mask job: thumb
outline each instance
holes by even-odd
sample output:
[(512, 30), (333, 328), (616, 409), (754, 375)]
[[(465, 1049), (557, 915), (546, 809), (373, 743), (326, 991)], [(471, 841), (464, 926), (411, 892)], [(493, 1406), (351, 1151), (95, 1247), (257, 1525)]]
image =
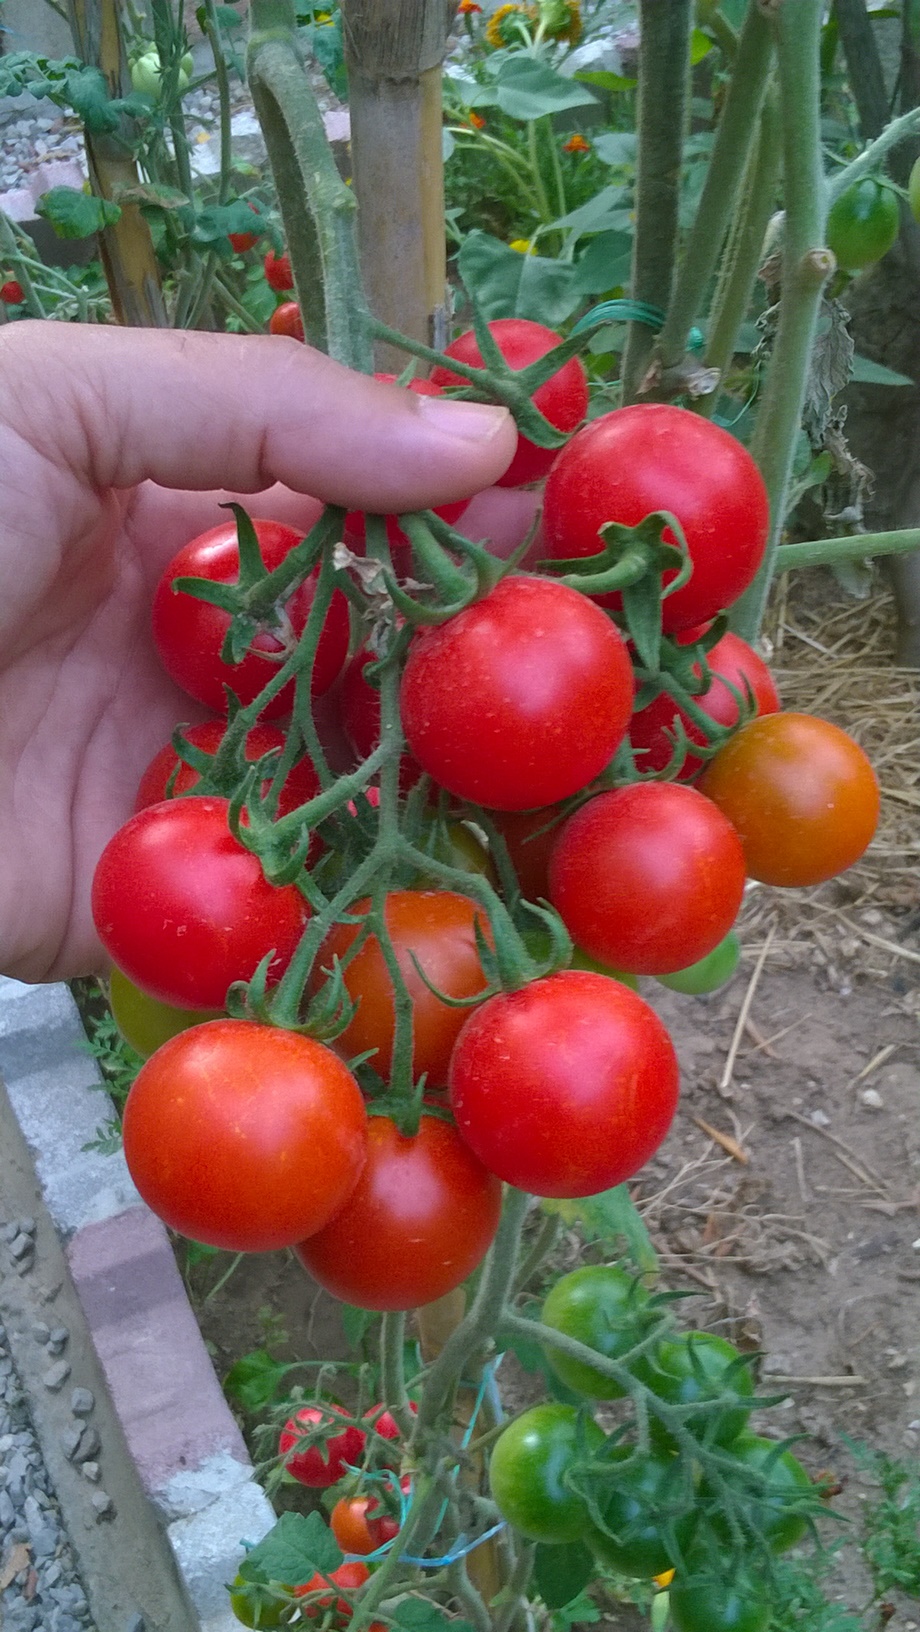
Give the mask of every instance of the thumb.
[(229, 488), (242, 493), (259, 492), (278, 482), (331, 503), (389, 513), (445, 503), (481, 491), (505, 471), (516, 448), (516, 428), (506, 409), (418, 395), (352, 371), (308, 347), (281, 337), (198, 333), (24, 322), (7, 327), (2, 344), (6, 408), (0, 407), (0, 419), (15, 411), (15, 430), (52, 461), (96, 488), (129, 488), (148, 478), (164, 487), (191, 490)]

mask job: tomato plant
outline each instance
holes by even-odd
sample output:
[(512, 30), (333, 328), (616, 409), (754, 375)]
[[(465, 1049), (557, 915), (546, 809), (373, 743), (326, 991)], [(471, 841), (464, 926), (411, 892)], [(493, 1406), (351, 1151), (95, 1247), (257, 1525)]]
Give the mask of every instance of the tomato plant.
[(149, 807), (135, 814), (109, 841), (97, 864), (92, 887), (92, 909), (96, 930), (109, 956), (134, 984), (162, 1002), (188, 1008), (223, 1008), (229, 985), (251, 978), (262, 959), (273, 952), (269, 977), (278, 980), (299, 941), (309, 908), (295, 885), (273, 886), (265, 879), (259, 858), (243, 847), (230, 831), (226, 799), (192, 795)]
[(523, 989), (492, 997), (470, 1016), (459, 1036), (449, 1066), (450, 1099), (460, 1133), (483, 1163), (508, 1183), (542, 1196), (571, 1197), (595, 1194), (629, 1178), (648, 1160), (666, 1135), (677, 1103), (678, 1069), (673, 1046), (664, 1026), (643, 999), (624, 985), (600, 975), (571, 969), (534, 981)]
[[(619, 1359), (651, 1333), (660, 1318), (650, 1303), (649, 1294), (636, 1278), (615, 1265), (586, 1265), (560, 1278), (547, 1295), (540, 1318), (543, 1324), (596, 1350), (605, 1359)], [(574, 1392), (608, 1400), (622, 1397), (625, 1391), (616, 1380), (588, 1364), (547, 1346), (546, 1357), (555, 1374)]]
[(266, 1585), (248, 1582), (239, 1573), (234, 1579), (230, 1588), (230, 1606), (233, 1614), (239, 1623), (258, 1632), (269, 1632), (288, 1623), (291, 1614), (292, 1598), (291, 1590), (285, 1584), (275, 1583)]
[[(728, 630), (708, 653), (706, 661), (712, 678), (705, 691), (694, 697), (695, 704), (717, 725), (735, 727), (739, 718), (739, 703), (729, 687), (734, 687), (746, 701), (749, 689), (757, 716), (774, 712), (780, 709), (780, 698), (768, 667), (753, 649), (737, 635)], [(664, 770), (673, 759), (674, 743), (669, 734), (679, 722), (691, 743), (703, 744), (707, 740), (703, 729), (690, 719), (667, 692), (663, 692), (647, 706), (633, 715), (629, 729), (630, 742), (637, 753), (637, 766), (642, 774)], [(705, 762), (689, 752), (678, 774), (678, 780), (690, 779), (697, 774)], [(701, 669), (698, 663), (693, 670), (701, 678)]]
[[(347, 1622), (353, 1611), (353, 1604), (345, 1597), (336, 1597), (328, 1590), (329, 1582), (342, 1589), (353, 1592), (363, 1586), (369, 1578), (371, 1570), (359, 1560), (345, 1562), (329, 1573), (328, 1578), (317, 1572), (304, 1584), (294, 1587), (293, 1594), (296, 1599), (306, 1599), (310, 1601), (299, 1604), (300, 1614), (308, 1619), (314, 1619), (334, 1608), (337, 1624)], [(377, 1622), (370, 1625), (381, 1628), (382, 1623)]]
[(692, 995), (701, 995), (713, 992), (727, 983), (734, 973), (740, 960), (741, 946), (737, 934), (732, 930), (707, 956), (681, 969), (657, 976), (662, 984), (681, 993)]
[[(557, 430), (572, 431), (584, 419), (588, 405), (587, 377), (581, 360), (576, 357), (570, 359), (532, 394), (533, 404)], [(519, 371), (544, 356), (560, 343), (561, 335), (526, 318), (498, 318), (487, 325), (508, 366)], [(524, 436), (519, 436), (516, 452), (509, 467), (498, 480), (500, 486), (518, 486), (539, 480), (550, 468), (558, 450), (538, 446)], [(469, 330), (447, 346), (445, 355), (472, 367), (482, 367), (482, 356), (474, 331)], [(431, 382), (441, 387), (463, 385), (469, 383), (443, 365), (437, 365), (431, 373)]]
[[(407, 890), (390, 892), (385, 899), (384, 917), (396, 960), (413, 1003), (413, 1036), (412, 1069), (416, 1079), (424, 1073), (430, 1086), (444, 1086), (453, 1045), (469, 1011), (464, 1007), (452, 1007), (440, 1000), (430, 986), (454, 999), (475, 997), (487, 985), (474, 937), (477, 923), (488, 940), (490, 933), (485, 915), (468, 897), (446, 891)], [(375, 1050), (369, 1063), (385, 1079), (391, 1068), (395, 1026), (393, 987), (377, 935), (369, 934), (342, 972), (346, 991), (358, 1007), (352, 1020), (336, 1040), (336, 1048), (347, 1057)], [(317, 984), (322, 970), (330, 969), (334, 956), (343, 960), (363, 930), (361, 923), (335, 924), (324, 942), (317, 960)], [(360, 920), (371, 909), (369, 900), (356, 902), (351, 914)]]
[(772, 1602), (763, 1586), (742, 1575), (740, 1581), (735, 1570), (729, 1578), (712, 1574), (675, 1580), (669, 1590), (669, 1604), (671, 1621), (676, 1632), (766, 1632), (772, 1618)]
[[(641, 404), (615, 410), (583, 426), (558, 454), (546, 483), (543, 516), (544, 537), (550, 553), (557, 558), (587, 558), (601, 550), (600, 528), (610, 521), (632, 527), (655, 510), (671, 512), (682, 525), (693, 570), (688, 582), (661, 603), (665, 634), (700, 624), (734, 602), (752, 582), (763, 555), (768, 534), (769, 506), (763, 479), (749, 452), (725, 430), (697, 414), (666, 404)], [(674, 569), (664, 573), (665, 585), (677, 575)], [(619, 597), (604, 597), (611, 605), (619, 604)], [(677, 542), (668, 528), (666, 541)]]
[(116, 966), (109, 977), (109, 1002), (113, 1017), (123, 1038), (144, 1058), (149, 1057), (168, 1039), (191, 1027), (222, 1016), (223, 1011), (215, 1009), (193, 1010), (162, 1003), (137, 987)]
[(269, 320), (269, 332), (274, 335), (292, 338), (300, 342), (304, 342), (305, 336), (302, 314), (299, 304), (295, 301), (287, 301), (277, 306)]
[[(217, 713), (227, 713), (226, 686), (245, 704), (252, 702), (267, 684), (304, 631), (315, 591), (316, 573), (292, 593), (272, 625), (265, 624), (255, 635), (248, 652), (239, 664), (224, 663), (220, 654), (230, 623), (230, 613), (174, 588), (174, 579), (186, 576), (204, 578), (218, 584), (236, 584), (240, 570), (236, 523), (231, 520), (205, 532), (182, 548), (165, 570), (155, 592), (153, 606), (153, 637), (160, 660), (170, 677), (190, 695)], [(329, 689), (344, 666), (350, 633), (346, 598), (337, 590), (330, 605), (317, 647), (311, 685), (315, 697)], [(301, 538), (295, 529), (274, 521), (254, 520), (253, 524), (266, 570), (275, 570)], [(295, 690), (292, 681), (263, 709), (263, 717), (274, 718), (291, 712)]]
[(328, 1434), (318, 1442), (310, 1443), (318, 1429), (329, 1426), (333, 1415), (348, 1415), (340, 1405), (331, 1402), (322, 1406), (304, 1406), (286, 1421), (279, 1436), (278, 1451), (289, 1474), (300, 1483), (311, 1488), (323, 1489), (337, 1483), (348, 1470), (347, 1465), (355, 1465), (361, 1461), (367, 1437), (365, 1431), (350, 1422), (340, 1433)]
[(294, 284), (290, 256), (286, 253), (279, 255), (274, 250), (269, 250), (264, 257), (263, 266), (266, 279), (272, 289), (279, 293), (283, 293), (293, 288)]
[(503, 579), (491, 593), (448, 621), (414, 635), (402, 680), (400, 703), (406, 741), (417, 762), (445, 788), (462, 798), (500, 810), (526, 810), (554, 803), (583, 788), (604, 769), (625, 733), (632, 707), (633, 677), (624, 641), (604, 613), (576, 591), (556, 582), (529, 576), (511, 576)]
[(816, 884), (839, 874), (861, 857), (875, 833), (881, 803), (877, 779), (866, 754), (852, 738), (831, 722), (804, 714), (788, 711), (751, 720), (722, 747), (701, 775), (698, 787), (726, 816), (740, 836), (748, 874), (764, 883), (789, 886)]
[(408, 1310), (433, 1301), (459, 1285), (479, 1265), (497, 1228), (501, 1204), (501, 1185), (494, 1175), (483, 1167), (450, 1124), (434, 1116), (423, 1115), (416, 1136), (406, 1136), (385, 1116), (373, 1115), (368, 1122), (367, 1163), (349, 1199), (325, 1227), (297, 1246), (296, 1252), (313, 1277), (331, 1294), (365, 1309)]
[[(808, 1521), (802, 1509), (802, 1496), (815, 1490), (808, 1473), (791, 1451), (782, 1449), (775, 1441), (745, 1432), (731, 1442), (731, 1466), (721, 1469), (723, 1477), (743, 1500), (752, 1529), (764, 1537), (774, 1552), (781, 1553), (798, 1543), (808, 1531)], [(721, 1541), (730, 1546), (732, 1542), (731, 1529), (721, 1508), (721, 1496), (703, 1476), (699, 1493), (701, 1501), (708, 1499), (711, 1504), (709, 1523)], [(755, 1480), (744, 1479), (746, 1474), (755, 1476)]]
[(563, 1403), (547, 1403), (533, 1406), (505, 1428), (492, 1449), (489, 1472), (492, 1496), (503, 1517), (521, 1534), (533, 1540), (554, 1544), (582, 1538), (588, 1526), (588, 1512), (584, 1499), (568, 1486), (565, 1478), (577, 1460), (583, 1460), (600, 1451), (606, 1440), (602, 1431), (590, 1417)]
[[(648, 1578), (662, 1573), (674, 1564), (693, 1527), (693, 1514), (686, 1504), (686, 1476), (677, 1457), (618, 1445), (607, 1450), (607, 1459), (613, 1471), (603, 1470), (598, 1501), (606, 1529), (592, 1524), (588, 1537), (591, 1548), (606, 1565), (628, 1576)], [(672, 1551), (668, 1534), (669, 1527), (674, 1533), (679, 1551)]]
[(345, 1203), (357, 1183), (367, 1155), (367, 1119), (361, 1092), (351, 1074), (331, 1050), (307, 1036), (247, 1021), (225, 1019), (199, 1026), (170, 1039), (144, 1064), (129, 1093), (123, 1119), (124, 1156), (142, 1199), (172, 1228), (195, 1240), (232, 1251), (266, 1251), (293, 1245), (322, 1227)]
[[(661, 1343), (652, 1355), (642, 1360), (637, 1368), (651, 1391), (672, 1404), (683, 1405), (721, 1401), (717, 1407), (689, 1413), (683, 1418), (683, 1426), (690, 1433), (715, 1445), (729, 1446), (743, 1430), (751, 1410), (754, 1388), (749, 1365), (742, 1364), (739, 1350), (716, 1334), (694, 1331)], [(657, 1420), (652, 1422), (652, 1435), (662, 1444), (671, 1448), (671, 1437)]]
[[(343, 1552), (367, 1555), (394, 1539), (400, 1530), (400, 1521), (394, 1514), (383, 1511), (380, 1498), (374, 1494), (343, 1497), (333, 1507), (330, 1517), (330, 1526), (337, 1541)], [(404, 1476), (400, 1483), (404, 1494), (408, 1494), (411, 1488), (410, 1476)]]
[(725, 937), (738, 915), (745, 882), (745, 854), (732, 824), (711, 801), (692, 788), (672, 783), (646, 782), (601, 794), (581, 807), (561, 828), (550, 862), (550, 898), (578, 946), (605, 963), (640, 974), (667, 974), (707, 956)]
[(878, 262), (892, 248), (898, 237), (900, 222), (898, 197), (893, 187), (873, 176), (866, 176), (835, 198), (828, 213), (826, 232), (827, 243), (841, 269), (853, 272)]
[[(191, 791), (200, 783), (200, 773), (180, 757), (170, 742), (158, 751), (143, 774), (135, 801), (135, 811)], [(277, 816), (283, 816), (315, 796), (319, 791), (319, 780), (310, 760), (302, 757), (286, 776), (278, 798)], [(246, 761), (253, 762), (274, 751), (279, 756), (285, 745), (285, 734), (276, 726), (263, 722), (251, 728), (245, 739), (244, 750)], [(190, 744), (210, 754), (216, 754), (228, 729), (227, 719), (215, 719), (184, 728), (183, 735)], [(271, 784), (271, 775), (262, 784), (262, 796), (266, 796)], [(166, 791), (175, 772), (171, 792)]]

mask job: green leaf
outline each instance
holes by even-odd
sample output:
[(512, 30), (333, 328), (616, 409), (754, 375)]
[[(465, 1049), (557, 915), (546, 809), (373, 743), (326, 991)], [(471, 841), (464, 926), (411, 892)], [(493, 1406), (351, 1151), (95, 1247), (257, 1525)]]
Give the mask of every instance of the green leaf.
[(692, 30), (690, 45), (690, 62), (693, 67), (704, 58), (713, 48), (714, 41), (701, 30), (697, 28)]
[(637, 83), (636, 79), (619, 75), (609, 70), (584, 70), (576, 73), (575, 78), (586, 83), (596, 85), (601, 89), (610, 92), (617, 92), (635, 87)]
[(239, 1571), (244, 1580), (281, 1581), (293, 1587), (304, 1584), (318, 1571), (327, 1575), (342, 1563), (343, 1555), (331, 1531), (319, 1513), (304, 1514), (288, 1512), (283, 1514), (264, 1538), (246, 1554)]
[(339, 1310), (346, 1339), (351, 1350), (357, 1350), (368, 1330), (379, 1317), (375, 1312), (341, 1303)]
[(234, 8), (228, 5), (217, 5), (214, 13), (218, 28), (223, 31), (230, 32), (243, 26), (244, 19)]
[(637, 151), (637, 137), (633, 131), (612, 131), (602, 133), (592, 137), (592, 145), (595, 153), (602, 162), (611, 165), (634, 165)]
[(245, 1411), (255, 1415), (263, 1411), (275, 1396), (286, 1369), (284, 1365), (274, 1360), (264, 1348), (249, 1353), (236, 1362), (224, 1379), (223, 1385), (225, 1393)]
[(496, 85), (498, 107), (511, 118), (528, 121), (567, 109), (597, 104), (597, 97), (587, 88), (556, 72), (545, 63), (523, 53), (508, 56), (502, 64)]
[(856, 353), (852, 361), (851, 378), (860, 383), (869, 383), (895, 387), (916, 386), (917, 382), (909, 377), (888, 368)]
[(576, 263), (579, 287), (583, 294), (602, 294), (628, 283), (631, 267), (632, 239), (629, 233), (617, 229), (600, 233), (590, 241)]
[(48, 220), (57, 235), (65, 239), (85, 239), (118, 221), (122, 212), (117, 205), (93, 195), (88, 195), (79, 190), (61, 186), (53, 188), (41, 195), (35, 206), (37, 214)]
[(405, 1628), (407, 1632), (444, 1632), (449, 1625), (451, 1632), (474, 1632), (468, 1622), (449, 1619), (439, 1607), (431, 1601), (414, 1598), (405, 1598), (393, 1609), (392, 1618), (399, 1627)]
[(477, 229), (470, 233), (459, 252), (457, 264), (464, 283), (479, 304), (487, 320), (512, 316), (524, 317), (552, 326), (562, 323), (580, 304), (582, 299), (576, 266), (544, 257), (521, 254), (499, 240)]
[(605, 187), (585, 203), (552, 222), (552, 228), (572, 232), (577, 236), (586, 233), (615, 229), (622, 231), (632, 220), (632, 212), (624, 203), (625, 189), (618, 187)]
[(559, 1609), (570, 1603), (598, 1573), (595, 1557), (583, 1543), (577, 1541), (568, 1543), (550, 1545), (538, 1544), (535, 1551), (534, 1568), (534, 1585), (549, 1610)]
[(566, 1224), (578, 1224), (586, 1239), (612, 1243), (618, 1238), (624, 1239), (631, 1259), (643, 1273), (655, 1271), (657, 1264), (657, 1257), (646, 1228), (632, 1201), (625, 1183), (591, 1197), (560, 1201), (543, 1200), (541, 1204), (545, 1211), (558, 1213)]
[(160, 183), (138, 183), (132, 186), (117, 189), (116, 201), (120, 204), (131, 203), (154, 207), (165, 210), (180, 210), (189, 206), (189, 197), (182, 190)]

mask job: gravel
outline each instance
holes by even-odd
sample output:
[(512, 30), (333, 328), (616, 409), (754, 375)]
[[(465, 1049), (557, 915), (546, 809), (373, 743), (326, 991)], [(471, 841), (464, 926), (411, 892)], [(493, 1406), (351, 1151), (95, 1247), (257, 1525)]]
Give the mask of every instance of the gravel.
[[(4, 1329), (0, 1325), (0, 1582), (0, 1622), (4, 1632), (96, 1632), (70, 1543), (45, 1465)], [(78, 1441), (87, 1430), (80, 1423)]]

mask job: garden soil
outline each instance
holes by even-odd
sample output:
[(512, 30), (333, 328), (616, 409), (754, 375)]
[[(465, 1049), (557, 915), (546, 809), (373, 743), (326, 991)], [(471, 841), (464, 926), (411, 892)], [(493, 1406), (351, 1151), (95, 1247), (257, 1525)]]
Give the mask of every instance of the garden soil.
[[(810, 1436), (799, 1452), (813, 1471), (830, 1470), (845, 1484), (837, 1505), (852, 1518), (872, 1488), (845, 1445), (843, 1434), (916, 1465), (920, 1434), (920, 673), (893, 668), (894, 611), (885, 590), (856, 603), (822, 570), (780, 588), (767, 627), (770, 659), (786, 705), (831, 717), (858, 738), (874, 760), (884, 794), (879, 836), (865, 860), (842, 879), (808, 891), (749, 887), (741, 924), (744, 958), (731, 984), (707, 998), (680, 996), (646, 980), (642, 989), (672, 1031), (682, 1069), (682, 1103), (668, 1141), (635, 1182), (634, 1194), (660, 1256), (665, 1283), (696, 1295), (681, 1306), (681, 1320), (719, 1332), (746, 1350), (760, 1352), (760, 1393), (783, 1398), (769, 1416), (770, 1433)], [(338, 1313), (291, 1258), (278, 1255), (245, 1261), (199, 1313), (219, 1373), (274, 1332), (280, 1358), (345, 1353)], [(854, 1608), (871, 1596), (855, 1549), (847, 1549), (828, 1590)], [(893, 1632), (920, 1625), (920, 1602), (894, 1598)], [(569, 1236), (560, 1250), (559, 1269), (574, 1267), (584, 1249)], [(529, 1385), (509, 1372), (508, 1385), (517, 1393)], [(639, 1625), (625, 1609), (617, 1626)], [(866, 1628), (878, 1626), (876, 1610), (866, 1612)]]

